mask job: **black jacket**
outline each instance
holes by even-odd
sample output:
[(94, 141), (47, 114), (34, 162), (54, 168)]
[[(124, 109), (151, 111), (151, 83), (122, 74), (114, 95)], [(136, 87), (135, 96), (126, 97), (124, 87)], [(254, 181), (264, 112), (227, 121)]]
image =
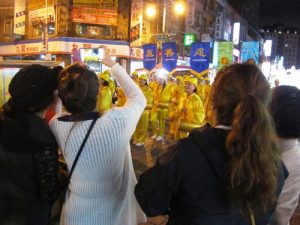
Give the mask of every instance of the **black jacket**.
[(23, 113), (18, 113), (14, 119), (6, 117), (1, 113), (0, 128), (0, 183), (0, 224), (29, 225), (46, 225), (49, 221), (51, 207), (53, 203), (57, 198), (59, 193), (58, 178), (58, 164), (57, 143), (48, 126), (42, 119), (33, 114)]
[[(162, 214), (169, 214), (169, 220), (167, 225), (249, 225), (249, 217), (242, 214), (239, 209), (233, 208), (230, 200), (225, 191), (225, 173), (229, 160), (225, 150), (225, 142), (228, 132), (227, 130), (212, 128), (207, 126), (192, 131), (189, 137), (181, 140), (175, 145), (169, 148), (166, 153), (161, 155), (158, 159), (155, 166), (151, 168), (141, 175), (139, 182), (135, 189), (135, 194), (138, 201), (147, 216), (156, 216)], [(278, 179), (278, 194), (281, 191), (287, 172), (283, 164)], [(270, 209), (270, 213), (259, 218), (255, 218), (257, 225), (267, 225), (274, 209)]]

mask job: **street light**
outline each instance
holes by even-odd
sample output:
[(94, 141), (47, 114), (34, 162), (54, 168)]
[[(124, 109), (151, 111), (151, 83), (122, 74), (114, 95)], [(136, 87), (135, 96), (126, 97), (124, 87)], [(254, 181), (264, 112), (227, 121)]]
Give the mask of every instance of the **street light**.
[(175, 12), (179, 15), (183, 15), (185, 11), (185, 4), (182, 2), (176, 2), (174, 6), (174, 8)]
[(153, 4), (149, 4), (146, 9), (146, 15), (150, 18), (154, 18), (156, 15), (156, 6)]
[[(178, 15), (183, 15), (185, 11), (185, 3), (182, 1), (177, 1), (170, 3), (173, 5), (173, 9), (177, 16)], [(152, 3), (146, 6), (146, 15), (151, 19), (155, 17), (156, 16), (157, 8), (160, 5), (156, 5)], [(165, 33), (166, 22), (167, 6), (167, 1), (165, 0), (163, 0), (162, 10), (163, 14), (162, 23), (162, 33)]]

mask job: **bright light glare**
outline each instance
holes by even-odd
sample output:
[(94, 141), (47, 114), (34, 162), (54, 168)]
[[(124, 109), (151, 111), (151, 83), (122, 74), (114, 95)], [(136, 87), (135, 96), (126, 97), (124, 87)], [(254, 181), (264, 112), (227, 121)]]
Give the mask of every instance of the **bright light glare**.
[(180, 15), (182, 15), (185, 11), (185, 6), (183, 2), (176, 2), (174, 6), (175, 10), (176, 13)]
[(146, 9), (146, 15), (151, 18), (155, 17), (156, 15), (156, 9), (155, 5), (148, 5)]
[(161, 68), (157, 70), (157, 77), (166, 81), (167, 79), (168, 74), (169, 72), (163, 68)]

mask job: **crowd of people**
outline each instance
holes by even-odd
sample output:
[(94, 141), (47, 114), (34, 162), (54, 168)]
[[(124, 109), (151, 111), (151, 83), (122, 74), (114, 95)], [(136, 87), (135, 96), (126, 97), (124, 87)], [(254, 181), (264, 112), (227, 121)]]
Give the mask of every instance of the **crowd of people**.
[[(168, 215), (168, 225), (225, 225), (229, 224), (244, 225), (287, 225), (297, 205), (300, 192), (300, 90), (290, 86), (280, 86), (271, 91), (269, 83), (257, 66), (246, 63), (229, 65), (220, 70), (211, 87), (209, 81), (190, 76), (169, 76), (166, 82), (154, 74), (150, 77), (145, 74), (139, 76), (135, 73), (130, 77), (123, 68), (106, 54), (102, 62), (112, 69), (98, 75), (87, 66), (77, 63), (64, 68), (49, 68), (39, 65), (28, 66), (20, 70), (13, 78), (9, 86), (10, 99), (1, 107), (0, 120), (0, 225), (49, 225), (52, 205), (63, 192), (64, 197), (60, 225), (135, 225), (146, 222), (146, 216)], [(137, 182), (133, 167), (129, 142), (131, 138), (137, 146), (142, 146), (147, 135), (160, 142), (167, 136), (176, 142), (159, 156), (154, 166), (145, 171)], [(58, 148), (62, 153), (70, 173), (67, 187), (60, 184), (58, 178)], [(64, 111), (55, 115), (48, 124), (44, 118), (51, 107), (54, 115), (53, 105), (63, 104)], [(166, 120), (170, 126), (166, 135)]]
[[(140, 87), (147, 101), (147, 105), (140, 119), (137, 127), (132, 139), (133, 144), (137, 146), (144, 146), (146, 136), (150, 136), (157, 141), (162, 141), (167, 138), (170, 140), (177, 140), (188, 136), (189, 131), (196, 127), (200, 127), (210, 121), (208, 110), (209, 95), (211, 87), (208, 77), (198, 78), (192, 75), (181, 75), (173, 76), (171, 73), (166, 79), (158, 77), (155, 72), (149, 75), (144, 73), (139, 76), (137, 72), (133, 72), (131, 77), (136, 84)], [(99, 74), (100, 84), (100, 89), (97, 110), (102, 113), (114, 107), (118, 107), (123, 106), (126, 102), (126, 97), (123, 92), (123, 89), (118, 86), (116, 87), (115, 82), (108, 71)], [(166, 122), (170, 128), (166, 130)]]

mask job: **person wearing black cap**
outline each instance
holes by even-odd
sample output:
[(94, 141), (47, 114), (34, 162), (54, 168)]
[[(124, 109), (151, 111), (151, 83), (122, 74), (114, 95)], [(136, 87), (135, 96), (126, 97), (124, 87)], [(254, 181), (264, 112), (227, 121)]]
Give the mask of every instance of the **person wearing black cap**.
[(47, 124), (43, 119), (48, 106), (54, 101), (54, 97), (53, 93), (56, 88), (58, 73), (42, 65), (30, 65), (20, 70), (13, 78), (9, 86), (9, 93), (12, 97), (2, 106), (0, 114), (0, 160), (6, 164), (1, 164), (0, 179), (0, 224), (29, 225), (45, 225), (49, 224), (51, 206), (57, 198), (59, 194), (58, 177), (58, 162), (57, 143)]

